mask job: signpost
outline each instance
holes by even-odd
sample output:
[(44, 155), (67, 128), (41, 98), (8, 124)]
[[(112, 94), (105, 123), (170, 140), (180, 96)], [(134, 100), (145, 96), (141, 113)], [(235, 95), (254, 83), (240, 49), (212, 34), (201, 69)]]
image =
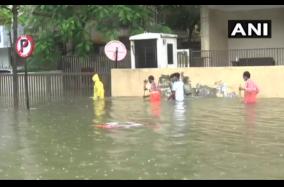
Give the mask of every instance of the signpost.
[(104, 51), (106, 55), (110, 60), (115, 61), (116, 67), (117, 69), (117, 63), (125, 58), (127, 53), (127, 50), (125, 46), (122, 42), (115, 40), (114, 40), (107, 43), (104, 49)]
[[(32, 37), (28, 35), (22, 35), (18, 37), (16, 44), (16, 51), (18, 55), (22, 58), (27, 58), (31, 56), (34, 50), (35, 44)], [(29, 102), (28, 88), (27, 71), (27, 62), (25, 62), (25, 75), (24, 79), (25, 85), (25, 89), (26, 105), (28, 110), (30, 109)]]

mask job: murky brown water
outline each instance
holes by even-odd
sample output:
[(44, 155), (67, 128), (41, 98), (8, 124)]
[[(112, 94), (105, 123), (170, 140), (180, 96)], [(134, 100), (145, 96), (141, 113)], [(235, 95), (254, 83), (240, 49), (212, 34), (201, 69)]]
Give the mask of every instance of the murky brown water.
[[(256, 179), (260, 178), (269, 179), (283, 179), (284, 172), (284, 99), (261, 99), (256, 106), (245, 106), (237, 99), (219, 99), (197, 98), (189, 99), (181, 104), (163, 101), (161, 105), (151, 105), (140, 98), (114, 98), (101, 102), (93, 103), (92, 99), (78, 99), (60, 104), (52, 104), (40, 106), (32, 109), (29, 113), (22, 111), (15, 113), (10, 109), (0, 108), (0, 179), (7, 179), (236, 179)], [(144, 124), (144, 127), (125, 129), (97, 129), (92, 125), (115, 121), (130, 121)]]

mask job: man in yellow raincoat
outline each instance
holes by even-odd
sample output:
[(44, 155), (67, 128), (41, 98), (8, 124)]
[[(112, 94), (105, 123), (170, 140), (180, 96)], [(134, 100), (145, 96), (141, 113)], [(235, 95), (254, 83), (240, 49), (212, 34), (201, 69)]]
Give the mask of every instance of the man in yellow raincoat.
[(102, 82), (100, 80), (98, 74), (95, 74), (92, 78), (92, 79), (94, 82), (94, 94), (93, 99), (95, 100), (100, 99), (104, 99), (104, 86)]

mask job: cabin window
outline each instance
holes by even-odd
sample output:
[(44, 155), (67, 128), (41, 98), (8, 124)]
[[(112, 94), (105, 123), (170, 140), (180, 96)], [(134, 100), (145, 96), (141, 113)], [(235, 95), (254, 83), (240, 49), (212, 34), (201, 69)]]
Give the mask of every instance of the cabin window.
[(173, 64), (173, 44), (167, 44), (167, 50), (168, 64)]

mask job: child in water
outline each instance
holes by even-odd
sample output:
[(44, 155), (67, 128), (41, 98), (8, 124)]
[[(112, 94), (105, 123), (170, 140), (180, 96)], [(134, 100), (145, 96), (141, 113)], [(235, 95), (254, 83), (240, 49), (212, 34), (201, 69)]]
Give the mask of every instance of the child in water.
[(155, 82), (154, 80), (154, 76), (150, 75), (148, 78), (148, 80), (151, 86), (150, 87), (150, 92), (157, 91), (159, 91), (159, 87), (158, 86)]
[(244, 91), (244, 103), (247, 104), (251, 104), (256, 102), (256, 96), (259, 92), (259, 89), (255, 82), (250, 79), (250, 73), (247, 71), (246, 70), (243, 74), (243, 78), (245, 82), (245, 87), (240, 86), (239, 89), (240, 91)]
[(181, 73), (175, 73), (171, 75), (172, 83), (173, 81), (172, 88), (172, 94), (170, 95), (168, 99), (170, 100), (171, 99), (178, 101), (183, 101), (184, 99), (184, 84), (182, 80), (183, 77), (183, 73), (179, 74)]
[(147, 85), (147, 81), (144, 81), (144, 89), (145, 91), (149, 91), (150, 93), (150, 100), (153, 101), (159, 101), (160, 99), (160, 91), (159, 86), (155, 83), (154, 78), (154, 76), (150, 75), (148, 78), (149, 85), (148, 83)]

